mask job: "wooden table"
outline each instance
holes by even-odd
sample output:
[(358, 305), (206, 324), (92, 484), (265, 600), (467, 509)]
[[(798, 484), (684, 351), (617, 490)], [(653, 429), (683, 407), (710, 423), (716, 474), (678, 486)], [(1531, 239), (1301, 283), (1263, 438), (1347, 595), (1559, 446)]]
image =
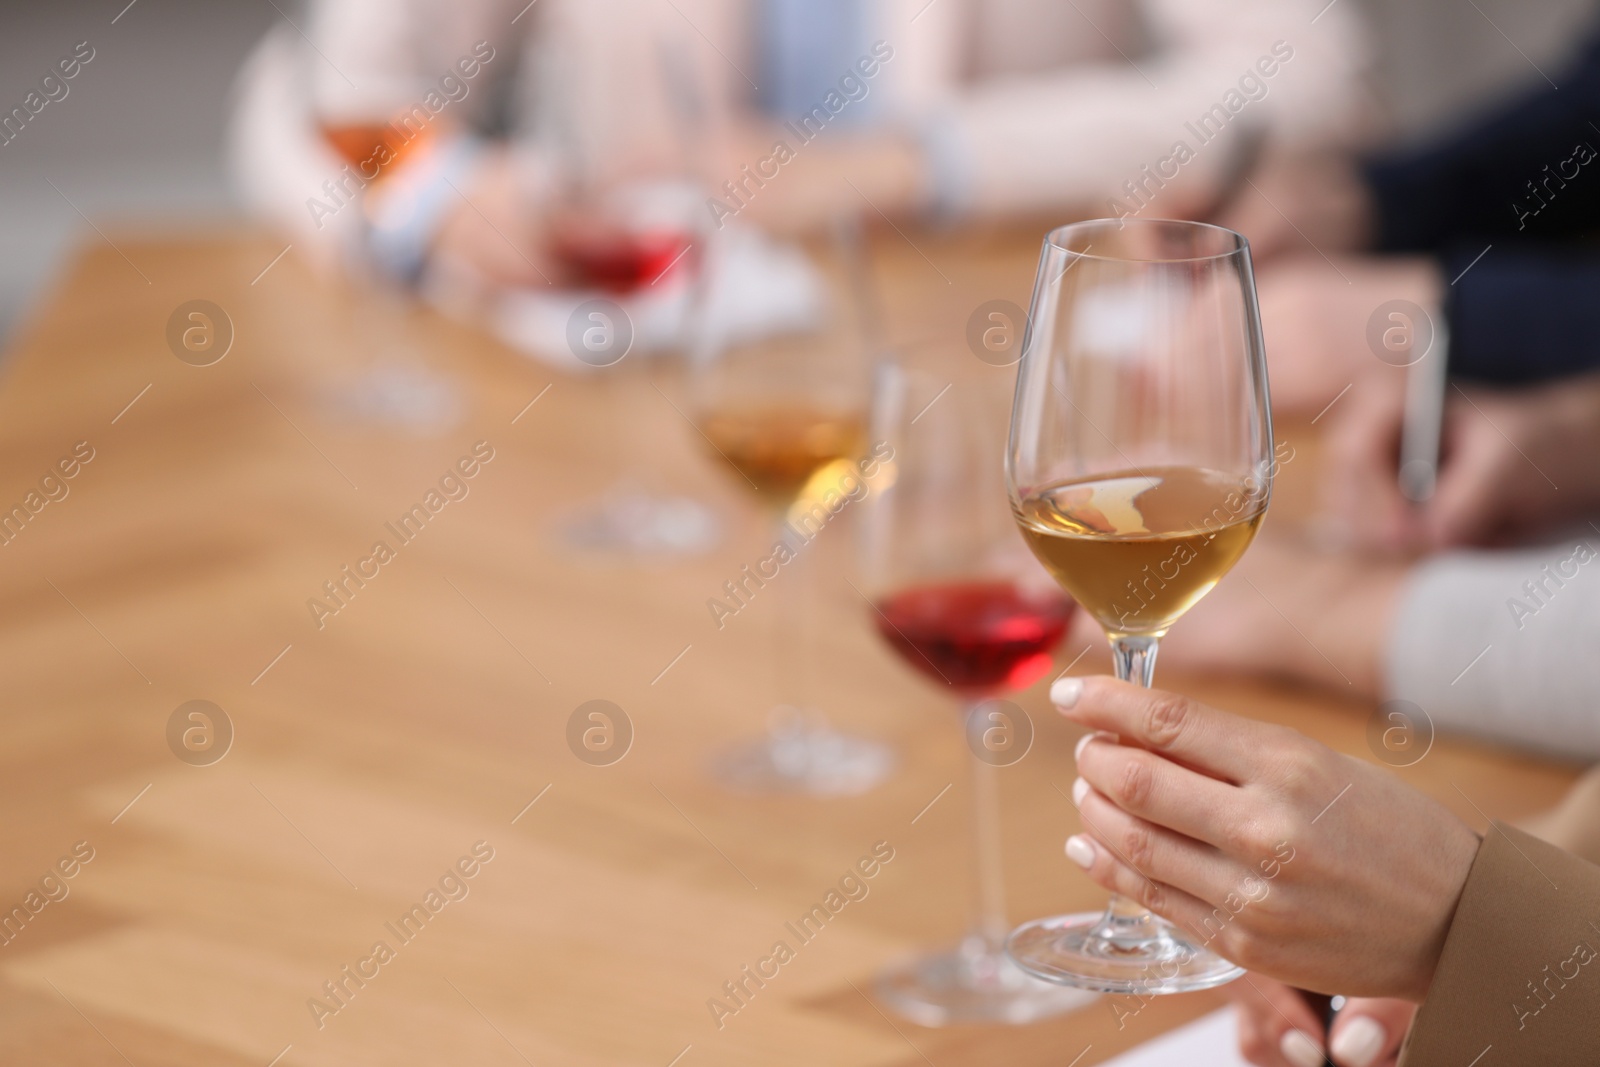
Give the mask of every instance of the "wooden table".
[[(464, 327), (423, 312), (403, 318), (308, 271), (272, 237), (229, 233), (179, 240), (121, 235), (86, 247), (13, 344), (0, 397), (0, 507), (19, 501), (80, 441), (94, 454), (0, 551), (0, 666), (6, 686), (0, 908), (16, 906), (81, 841), (94, 855), (0, 950), (0, 1061), (56, 1064), (280, 1064), (797, 1065), (1038, 1064), (1095, 1063), (1221, 1003), (1218, 993), (1158, 999), (1120, 1030), (1105, 1001), (1036, 1027), (929, 1030), (887, 1017), (864, 996), (885, 960), (954, 939), (963, 927), (968, 881), (965, 758), (947, 701), (884, 653), (847, 585), (848, 537), (821, 547), (813, 571), (822, 617), (810, 687), (837, 721), (897, 746), (902, 765), (886, 786), (853, 799), (731, 798), (706, 779), (707, 753), (756, 729), (772, 694), (761, 606), (716, 632), (704, 602), (767, 541), (754, 509), (706, 459), (671, 406), (673, 372), (634, 366), (588, 380), (553, 372)], [(1104, 896), (1063, 859), (1074, 734), (1035, 690), (1019, 698), (1038, 724), (1034, 751), (1001, 775), (1012, 917), (1094, 907)], [(1036, 245), (1030, 236), (888, 236), (876, 247), (897, 334), (959, 339), (971, 309), (987, 298), (1027, 301)], [(720, 549), (685, 563), (615, 563), (562, 549), (557, 527), (579, 502), (641, 470), (654, 487), (709, 499), (730, 524)], [(1484, 812), (1514, 818), (1555, 801), (1571, 773), (1530, 759), (1446, 740), (1405, 776), (1480, 826), (1481, 819), (1447, 783), (1460, 783)], [(430, 435), (351, 417), (328, 400), (370, 367), (379, 347), (460, 384), (460, 420)], [(719, 1029), (706, 1004), (880, 840), (895, 856), (827, 929)], [(1166, 675), (1166, 684), (1364, 754), (1367, 706), (1245, 681), (1223, 683)], [(494, 449), (468, 486), (318, 627), (308, 606), (481, 441)], [(169, 314), (197, 297), (223, 306), (237, 329), (231, 352), (212, 367), (180, 363), (164, 339)], [(622, 706), (636, 731), (628, 756), (604, 768), (579, 762), (565, 741), (572, 710), (597, 697)], [(236, 732), (225, 759), (194, 766), (168, 748), (168, 719), (196, 698), (218, 704)], [(406, 941), (390, 930), (479, 841), (494, 857), (445, 887), (457, 894)], [(946, 340), (953, 380), (1001, 375)], [(307, 1003), (334, 980), (348, 990), (338, 1011), (315, 1012)], [(1303, 492), (1304, 470), (1289, 470), (1282, 500)]]

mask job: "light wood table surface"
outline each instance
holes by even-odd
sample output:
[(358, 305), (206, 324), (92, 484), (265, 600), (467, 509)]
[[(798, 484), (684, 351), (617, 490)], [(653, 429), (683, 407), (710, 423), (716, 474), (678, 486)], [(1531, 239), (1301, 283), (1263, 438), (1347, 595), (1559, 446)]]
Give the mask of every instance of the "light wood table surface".
[[(85, 247), (12, 342), (0, 391), (0, 509), (19, 502), (82, 440), (95, 454), (0, 552), (0, 675), (4, 680), (0, 909), (18, 906), (80, 841), (94, 854), (0, 950), (0, 1062), (59, 1065), (638, 1065), (1091, 1065), (1219, 1005), (1219, 993), (1158, 999), (1121, 1029), (1105, 1001), (1037, 1026), (925, 1029), (884, 1015), (865, 995), (885, 961), (959, 936), (970, 882), (964, 754), (949, 700), (889, 657), (849, 585), (850, 537), (823, 535), (809, 577), (820, 615), (808, 686), (835, 721), (897, 747), (898, 773), (868, 795), (833, 800), (731, 797), (707, 781), (707, 755), (757, 728), (772, 697), (769, 622), (759, 602), (717, 632), (704, 602), (769, 542), (761, 519), (663, 398), (682, 386), (673, 371), (627, 361), (607, 376), (568, 377), (429, 312), (402, 316), (312, 273), (293, 251), (267, 270), (283, 241), (248, 232), (154, 238), (116, 232)], [(896, 335), (945, 346), (953, 382), (997, 381), (959, 342), (971, 309), (993, 297), (1026, 304), (1037, 248), (1034, 236), (915, 235), (915, 248), (891, 232), (875, 245)], [(1064, 860), (1075, 731), (1049, 711), (1040, 686), (1018, 698), (1038, 725), (1033, 751), (1001, 775), (1011, 918), (1096, 907), (1104, 896)], [(673, 563), (615, 563), (563, 549), (558, 529), (576, 506), (624, 479), (708, 500), (727, 523), (723, 543), (707, 556)], [(1484, 814), (1514, 818), (1555, 802), (1571, 770), (1444, 739), (1405, 776), (1481, 828)], [(1189, 679), (1169, 672), (1162, 682), (1365, 756), (1368, 705), (1244, 680)], [(429, 433), (354, 416), (336, 401), (383, 354), (451, 378), (461, 391), (459, 418)], [(895, 859), (720, 1030), (706, 1006), (880, 840)], [(169, 314), (192, 298), (223, 306), (237, 330), (231, 352), (209, 368), (180, 363), (164, 339)], [(599, 697), (624, 708), (636, 731), (631, 751), (611, 767), (586, 766), (567, 748), (567, 720), (577, 705)], [(236, 734), (225, 758), (205, 767), (182, 762), (167, 745), (168, 718), (196, 698), (222, 707)], [(412, 542), (399, 547), (387, 529), (482, 440), (494, 456)], [(388, 929), (481, 841), (494, 853), (409, 943)], [(397, 553), (319, 630), (306, 603), (381, 538)], [(381, 941), (394, 953), (321, 1027), (307, 1003)], [(1299, 507), (1310, 464), (1287, 468), (1277, 508)], [(1105, 669), (1097, 652), (1075, 669)]]

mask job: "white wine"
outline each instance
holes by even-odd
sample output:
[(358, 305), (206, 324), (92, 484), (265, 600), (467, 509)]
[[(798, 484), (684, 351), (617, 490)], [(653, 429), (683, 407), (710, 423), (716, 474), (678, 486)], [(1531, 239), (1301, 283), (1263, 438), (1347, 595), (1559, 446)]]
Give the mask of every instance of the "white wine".
[(1156, 467), (1052, 484), (1028, 493), (1014, 511), (1028, 546), (1057, 580), (1112, 635), (1161, 635), (1216, 584), (1247, 550), (1265, 514), (1266, 494), (1258, 484), (1237, 476), (1197, 467)]
[(764, 496), (780, 507), (791, 503), (818, 469), (839, 459), (854, 459), (861, 452), (866, 432), (861, 417), (798, 405), (711, 412), (700, 419), (699, 428), (716, 452)]

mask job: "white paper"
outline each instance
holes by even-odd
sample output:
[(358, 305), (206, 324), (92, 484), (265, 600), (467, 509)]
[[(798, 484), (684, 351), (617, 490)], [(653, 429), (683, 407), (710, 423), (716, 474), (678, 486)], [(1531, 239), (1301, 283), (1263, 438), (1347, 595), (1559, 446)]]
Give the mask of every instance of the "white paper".
[(1250, 1067), (1238, 1052), (1236, 1021), (1232, 1007), (1219, 1010), (1138, 1047), (1113, 1060), (1107, 1061), (1102, 1067)]
[[(736, 343), (804, 328), (825, 311), (826, 296), (820, 275), (800, 249), (770, 239), (754, 230), (731, 228), (718, 236), (713, 254), (706, 257), (711, 280), (702, 326), (722, 343)], [(614, 299), (630, 319), (634, 336), (630, 355), (647, 356), (679, 346), (684, 339), (691, 294), (685, 271), (660, 283), (615, 299), (600, 291), (530, 289), (504, 293), (489, 319), (489, 326), (502, 340), (538, 360), (572, 371), (592, 370), (570, 350), (568, 323), (580, 305), (596, 298)]]

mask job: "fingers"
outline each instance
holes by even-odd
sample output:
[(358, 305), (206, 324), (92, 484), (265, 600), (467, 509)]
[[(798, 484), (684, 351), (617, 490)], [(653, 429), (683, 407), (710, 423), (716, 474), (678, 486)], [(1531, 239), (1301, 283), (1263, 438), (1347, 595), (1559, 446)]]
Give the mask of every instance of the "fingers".
[(1085, 870), (1091, 880), (1111, 891), (1136, 902), (1170, 921), (1199, 941), (1205, 940), (1205, 920), (1212, 917), (1212, 906), (1171, 885), (1153, 881), (1132, 868), (1107, 847), (1089, 834), (1077, 834), (1066, 841), (1066, 855)]
[(1078, 744), (1077, 757), (1079, 777), (1096, 790), (1100, 801), (1146, 823), (1153, 823), (1194, 841), (1232, 850), (1242, 843), (1239, 828), (1251, 825), (1252, 811), (1247, 808), (1244, 792), (1232, 785), (1201, 774), (1146, 751), (1102, 739), (1104, 735), (1090, 735)]
[(1215, 849), (1128, 814), (1080, 778), (1072, 794), (1088, 833), (1142, 875), (1181, 890), (1212, 906), (1222, 904), (1231, 894), (1242, 899), (1251, 891), (1250, 874)]
[(1329, 1055), (1338, 1067), (1392, 1067), (1416, 1011), (1415, 1004), (1401, 1000), (1362, 998), (1349, 1000), (1334, 1022), (1329, 1039)]
[(1323, 1044), (1325, 1036), (1322, 1023), (1307, 1001), (1295, 989), (1253, 973), (1227, 987), (1229, 996), (1235, 1003), (1241, 1055), (1258, 1067), (1322, 1067), (1324, 1060)]
[(1242, 782), (1260, 762), (1259, 753), (1271, 731), (1255, 721), (1211, 709), (1175, 694), (1145, 688), (1104, 677), (1058, 679), (1051, 687), (1050, 698), (1068, 718), (1092, 728), (1117, 735), (1121, 740), (1232, 782)]
[(1323, 511), (1349, 539), (1387, 551), (1402, 551), (1420, 537), (1412, 505), (1400, 494), (1397, 477), (1399, 444), (1403, 417), (1403, 393), (1389, 368), (1379, 368), (1355, 384), (1327, 434)]
[(1480, 427), (1463, 428), (1461, 420), (1480, 417), (1472, 412), (1464, 412), (1457, 406), (1454, 432), (1450, 434), (1452, 448), (1442, 468), (1433, 498), (1427, 503), (1426, 524), (1429, 539), (1436, 547), (1450, 547), (1479, 541), (1492, 531), (1495, 505), (1505, 496), (1502, 482), (1505, 472), (1499, 462), (1502, 450), (1498, 438), (1489, 440)]

